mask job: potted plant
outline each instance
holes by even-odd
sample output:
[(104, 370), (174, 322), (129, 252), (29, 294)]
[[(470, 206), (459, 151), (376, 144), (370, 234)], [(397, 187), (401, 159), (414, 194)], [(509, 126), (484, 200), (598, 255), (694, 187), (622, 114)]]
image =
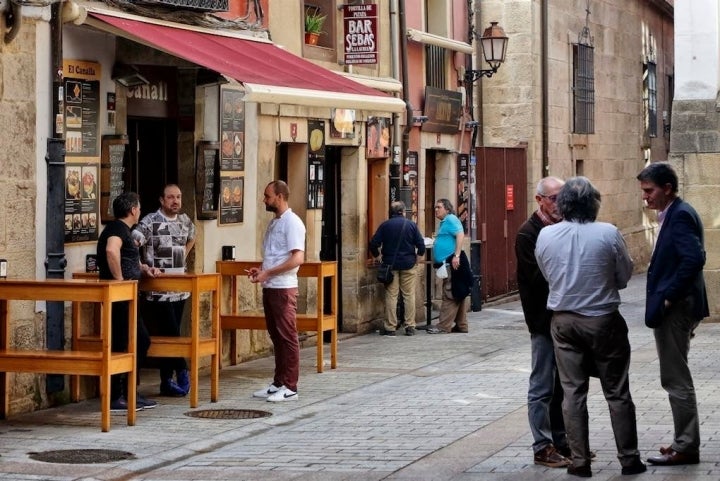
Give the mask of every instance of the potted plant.
[(312, 45), (317, 45), (320, 34), (323, 33), (322, 28), (326, 19), (326, 15), (323, 15), (318, 12), (314, 13), (307, 12), (305, 16), (305, 43)]

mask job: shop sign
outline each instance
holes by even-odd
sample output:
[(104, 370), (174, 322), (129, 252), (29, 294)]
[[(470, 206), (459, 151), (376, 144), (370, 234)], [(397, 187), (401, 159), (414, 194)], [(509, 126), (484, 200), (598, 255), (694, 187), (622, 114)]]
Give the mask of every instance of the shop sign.
[(451, 134), (456, 134), (459, 130), (459, 125), (462, 109), (462, 94), (458, 92), (430, 87), (428, 86), (425, 91), (425, 98), (424, 115), (428, 117), (428, 121), (422, 125), (422, 132), (428, 132)]
[(344, 61), (346, 65), (363, 64), (378, 64), (378, 25), (377, 4), (362, 4), (360, 5), (343, 5), (344, 37)]

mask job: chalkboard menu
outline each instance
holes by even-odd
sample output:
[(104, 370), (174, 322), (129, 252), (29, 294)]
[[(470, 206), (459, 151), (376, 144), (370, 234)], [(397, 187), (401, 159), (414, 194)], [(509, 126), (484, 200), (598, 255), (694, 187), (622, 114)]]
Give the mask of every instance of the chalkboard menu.
[(217, 219), (219, 184), (220, 146), (219, 142), (211, 142), (203, 141), (198, 143), (196, 158), (196, 175), (195, 184), (196, 188), (197, 218), (201, 220)]
[(112, 204), (115, 198), (120, 194), (125, 191), (125, 170), (124, 161), (125, 147), (128, 143), (128, 137), (125, 135), (107, 135), (102, 137), (101, 157), (100, 200), (100, 208), (101, 222), (105, 223), (114, 219), (112, 208)]

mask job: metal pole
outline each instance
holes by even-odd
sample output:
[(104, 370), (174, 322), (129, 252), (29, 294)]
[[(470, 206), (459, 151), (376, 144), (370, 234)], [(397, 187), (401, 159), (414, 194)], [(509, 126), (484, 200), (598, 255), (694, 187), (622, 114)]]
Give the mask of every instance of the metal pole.
[[(62, 29), (61, 2), (52, 5), (51, 32), (52, 66), (53, 70), (52, 99), (53, 110), (52, 127), (54, 134), (48, 138), (46, 159), (47, 163), (46, 241), (46, 279), (64, 279), (66, 263), (64, 248), (64, 189), (65, 167), (65, 143), (63, 137), (61, 117), (63, 104), (62, 67)], [(46, 332), (47, 348), (59, 350), (64, 349), (64, 302), (47, 302)], [(64, 377), (59, 375), (48, 375), (45, 381), (48, 393), (64, 390)]]

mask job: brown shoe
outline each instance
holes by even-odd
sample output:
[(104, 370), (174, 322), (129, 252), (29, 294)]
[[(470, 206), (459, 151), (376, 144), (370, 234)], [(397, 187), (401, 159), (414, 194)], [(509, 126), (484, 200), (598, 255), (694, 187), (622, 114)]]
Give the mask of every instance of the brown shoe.
[(561, 455), (552, 444), (551, 444), (534, 454), (534, 464), (555, 468), (565, 467), (570, 465), (570, 460)]
[(668, 466), (695, 464), (699, 464), (699, 453), (684, 453), (675, 451), (671, 446), (667, 448), (660, 448), (661, 455), (649, 457), (647, 460), (650, 464)]

